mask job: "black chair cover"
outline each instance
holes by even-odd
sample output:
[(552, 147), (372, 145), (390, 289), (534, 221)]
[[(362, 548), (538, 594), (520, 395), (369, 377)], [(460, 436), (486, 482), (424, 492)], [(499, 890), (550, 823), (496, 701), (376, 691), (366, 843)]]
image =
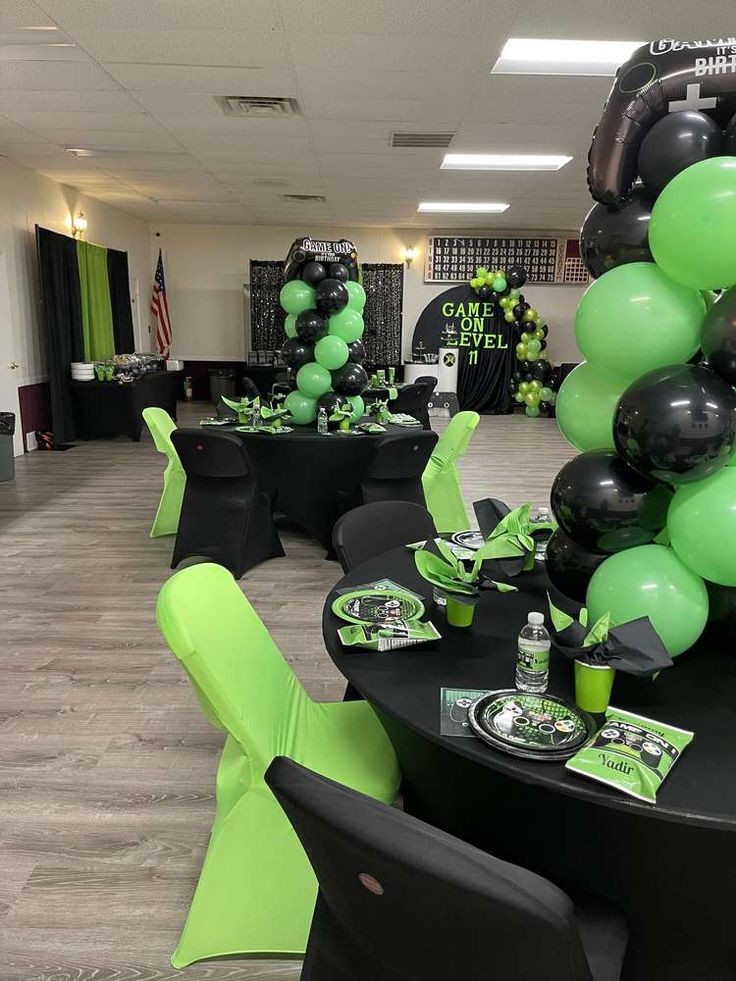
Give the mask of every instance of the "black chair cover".
[(224, 402), (222, 396), (221, 396), (215, 405), (217, 417), (224, 419), (231, 419), (237, 422), (237, 413)]
[(392, 404), (391, 411), (397, 413), (408, 413), (420, 421), (425, 429), (431, 429), (428, 408), (428, 403), (436, 385), (436, 378), (429, 376), (422, 376), (414, 382), (399, 390), (397, 398)]
[(243, 442), (233, 434), (183, 428), (172, 432), (172, 439), (187, 476), (186, 487), (171, 567), (175, 568), (185, 557), (203, 556), (226, 567), (236, 578), (265, 559), (285, 555), (272, 518), (270, 499), (259, 487), (251, 469)]
[(252, 379), (246, 376), (243, 376), (242, 381), (242, 394), (246, 397), (250, 399), (257, 397), (259, 397), (260, 393), (257, 385)]
[(412, 502), (387, 500), (357, 507), (341, 517), (334, 527), (332, 540), (334, 552), (345, 572), (375, 556), (399, 546), (436, 537), (437, 533), (432, 516), (426, 508)]
[[(290, 819), (306, 851), (319, 882), (319, 893), (303, 968), (301, 981), (446, 981), (455, 977), (513, 981), (618, 981), (627, 941), (624, 921), (616, 911), (595, 905), (595, 926), (581, 933), (572, 900), (546, 879), (480, 851), (416, 819), (325, 778), (281, 756), (270, 765), (265, 778)], [(584, 940), (595, 944), (595, 949), (584, 947)]]
[(391, 500), (412, 502), (427, 507), (421, 477), (438, 439), (437, 434), (431, 431), (416, 431), (384, 437), (377, 441), (373, 457), (361, 485), (363, 503)]

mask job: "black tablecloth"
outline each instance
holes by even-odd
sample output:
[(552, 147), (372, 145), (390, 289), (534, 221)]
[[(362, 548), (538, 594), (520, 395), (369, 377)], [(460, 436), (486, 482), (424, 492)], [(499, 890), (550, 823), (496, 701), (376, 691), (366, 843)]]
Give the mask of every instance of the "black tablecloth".
[[(480, 602), (472, 629), (460, 630), (447, 626), (443, 613), (430, 605), (430, 614), (444, 638), (435, 644), (390, 653), (344, 652), (335, 631), (342, 623), (329, 611), (334, 594), (328, 598), (323, 621), (327, 650), (342, 673), (377, 709), (396, 747), (405, 778), (406, 806), (416, 814), (494, 853), (546, 875), (566, 887), (584, 888), (621, 905), (626, 913), (632, 937), (624, 978), (657, 979), (703, 978), (712, 981), (736, 977), (736, 935), (733, 931), (736, 897), (736, 656), (708, 638), (680, 658), (654, 682), (617, 675), (612, 704), (695, 732), (695, 738), (659, 792), (657, 806), (648, 805), (566, 772), (562, 764), (529, 762), (495, 751), (476, 739), (439, 736), (440, 687), (491, 689), (513, 687), (517, 634), (531, 609), (546, 612), (547, 577), (538, 570), (515, 581), (522, 589), (516, 594), (487, 593)], [(412, 553), (400, 548), (351, 571), (335, 588), (389, 577), (431, 598), (431, 586), (416, 573)], [(553, 653), (549, 691), (569, 697), (573, 695), (572, 663)]]
[(162, 407), (176, 420), (176, 398), (180, 372), (150, 372), (131, 382), (102, 381), (70, 382), (75, 414), (76, 431), (82, 439), (116, 435), (124, 435), (135, 441), (139, 441), (143, 425), (142, 410), (148, 407)]
[(374, 435), (319, 435), (313, 426), (294, 426), (292, 432), (279, 435), (260, 433), (243, 433), (225, 426), (222, 431), (233, 431), (243, 439), (261, 487), (272, 497), (275, 508), (297, 523), (330, 551), (332, 530), (335, 523), (359, 487), (375, 448), (375, 441), (382, 436), (401, 433), (409, 436), (415, 431), (409, 427), (387, 426), (386, 432)]

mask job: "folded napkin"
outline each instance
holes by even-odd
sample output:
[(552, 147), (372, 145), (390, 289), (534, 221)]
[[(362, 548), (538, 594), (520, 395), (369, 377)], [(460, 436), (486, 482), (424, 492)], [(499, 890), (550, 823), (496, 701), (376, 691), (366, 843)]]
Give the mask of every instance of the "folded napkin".
[(478, 601), (483, 591), (494, 590), (501, 592), (517, 591), (517, 587), (490, 579), (484, 574), (483, 565), (487, 558), (484, 554), (485, 545), (475, 553), (472, 560), (460, 559), (452, 549), (451, 544), (441, 539), (425, 542), (424, 546), (415, 551), (415, 565), (421, 576), (434, 586), (471, 605)]
[(527, 503), (510, 511), (503, 502), (491, 498), (474, 503), (474, 508), (479, 522), (480, 530), (486, 540), (484, 551), (488, 559), (509, 560), (501, 564), (505, 575), (514, 576), (534, 568), (535, 556), (535, 533), (555, 530), (557, 526), (554, 522), (536, 522), (531, 519), (531, 505)]

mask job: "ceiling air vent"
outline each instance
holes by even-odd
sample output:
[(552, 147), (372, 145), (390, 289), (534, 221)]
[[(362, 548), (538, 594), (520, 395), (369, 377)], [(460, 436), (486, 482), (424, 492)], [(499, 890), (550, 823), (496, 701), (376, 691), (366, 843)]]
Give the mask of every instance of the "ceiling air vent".
[(393, 147), (424, 148), (445, 148), (449, 147), (454, 137), (455, 133), (391, 133), (390, 144)]
[(321, 195), (311, 194), (285, 194), (279, 196), (282, 200), (292, 203), (326, 203), (326, 197)]
[(215, 98), (223, 113), (228, 116), (232, 116), (256, 118), (285, 118), (300, 114), (296, 100), (288, 98), (272, 97), (226, 96), (216, 96)]

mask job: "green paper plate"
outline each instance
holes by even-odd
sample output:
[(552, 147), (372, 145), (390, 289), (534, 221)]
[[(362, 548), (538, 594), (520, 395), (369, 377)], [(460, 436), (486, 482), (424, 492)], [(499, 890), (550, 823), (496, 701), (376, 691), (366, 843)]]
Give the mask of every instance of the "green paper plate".
[(420, 618), (424, 612), (424, 604), (414, 595), (398, 589), (378, 589), (369, 587), (344, 593), (333, 601), (332, 612), (340, 618), (353, 623), (389, 623)]

